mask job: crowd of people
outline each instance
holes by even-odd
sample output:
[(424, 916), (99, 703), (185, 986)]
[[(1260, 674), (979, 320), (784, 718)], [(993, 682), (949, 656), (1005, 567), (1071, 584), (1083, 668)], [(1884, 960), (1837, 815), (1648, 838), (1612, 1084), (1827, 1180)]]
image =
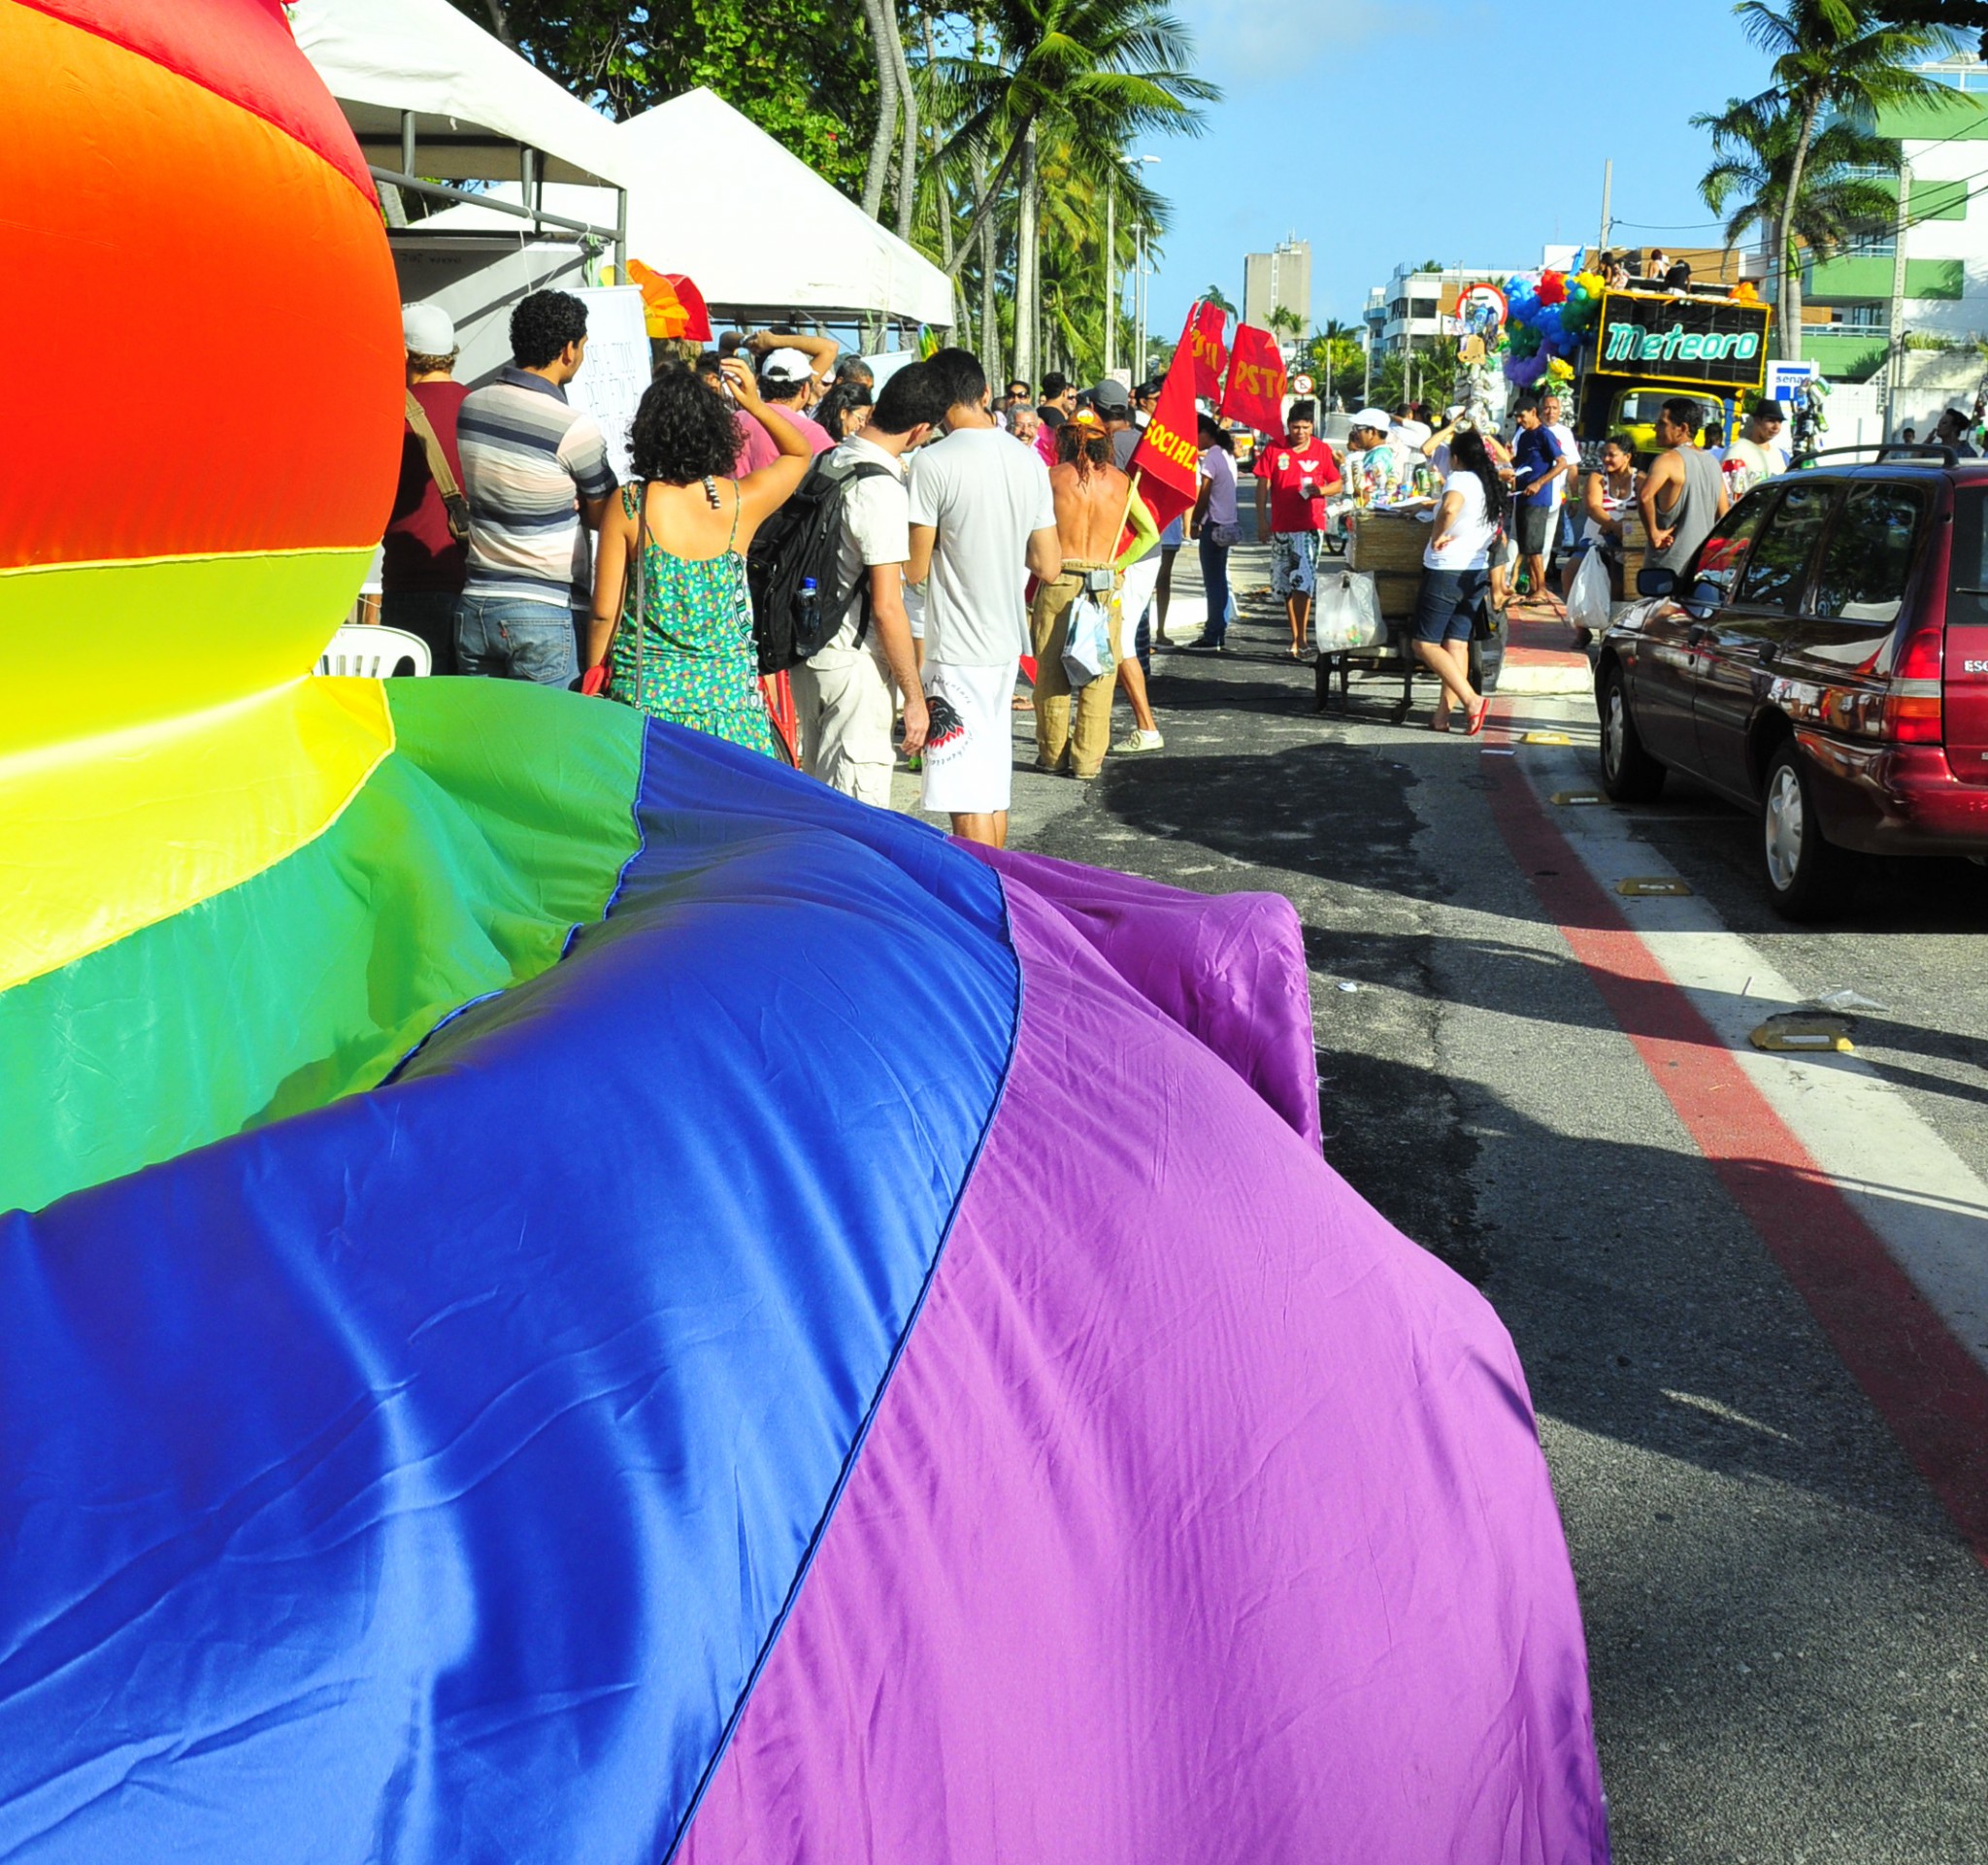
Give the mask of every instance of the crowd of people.
[[(1202, 496), (1163, 536), (1129, 468), (1160, 383), (1043, 382), (1040, 400), (1014, 381), (998, 408), (977, 359), (955, 348), (878, 373), (824, 335), (730, 332), (714, 350), (687, 347), (660, 360), (629, 429), (630, 478), (617, 485), (601, 425), (565, 392), (586, 362), (586, 306), (572, 294), (545, 289), (513, 308), (510, 363), (474, 389), (455, 383), (453, 323), (432, 303), (404, 306), (408, 393), (401, 480), (382, 550), (381, 619), (426, 642), (434, 672), (518, 679), (597, 694), (767, 756), (784, 756), (849, 796), (885, 807), (900, 753), (919, 771), (923, 808), (947, 816), (956, 834), (1001, 846), (1011, 799), (1013, 706), (1034, 706), (1039, 769), (1095, 779), (1109, 749), (1134, 755), (1165, 745), (1145, 685), (1155, 641), (1163, 639), (1174, 557), (1191, 530), (1213, 599), (1198, 648), (1221, 651), (1230, 610), (1225, 559), (1239, 533), (1234, 445), (1219, 423), (1205, 419)], [(768, 663), (768, 605), (785, 617), (794, 650)], [(1134, 722), (1111, 744), (1112, 699), (1123, 691)], [(1032, 681), (1032, 699), (1014, 700), (1018, 668)]]
[[(966, 837), (1001, 845), (1011, 794), (1011, 707), (1035, 707), (1037, 768), (1090, 781), (1107, 757), (1164, 747), (1145, 681), (1166, 632), (1176, 556), (1196, 543), (1207, 616), (1188, 652), (1224, 653), (1234, 606), (1228, 559), (1242, 533), (1235, 437), (1208, 412), (1199, 416), (1200, 489), (1192, 508), (1159, 530), (1130, 469), (1161, 383), (1009, 381), (998, 404), (976, 357), (957, 349), (895, 366), (885, 381), (825, 335), (730, 332), (714, 350), (685, 347), (660, 363), (631, 426), (631, 481), (617, 486), (601, 427), (564, 392), (586, 359), (586, 307), (569, 293), (539, 290), (514, 307), (511, 364), (473, 390), (453, 382), (454, 329), (436, 305), (404, 307), (408, 421), (399, 489), (383, 548), (381, 619), (427, 642), (434, 670), (576, 686), (801, 767), (853, 797), (885, 806), (900, 751), (920, 772), (921, 801)], [(1418, 404), (1354, 413), (1342, 455), (1318, 433), (1314, 404), (1299, 399), (1253, 460), (1255, 518), (1294, 660), (1307, 660), (1321, 549), (1349, 507), (1422, 498), (1435, 506), (1410, 647), (1441, 686), (1431, 726), (1480, 729), (1485, 707), (1467, 671), (1472, 616), (1525, 594), (1559, 614), (1592, 552), (1620, 599), (1628, 526), (1640, 516), (1653, 565), (1681, 567), (1735, 498), (1786, 466), (1779, 403), (1756, 401), (1731, 447), (1700, 445), (1707, 408), (1686, 396), (1666, 402), (1655, 422), (1656, 459), (1640, 475), (1632, 437), (1611, 435), (1588, 471), (1552, 387), (1517, 399), (1508, 432)], [(763, 556), (786, 605), (805, 607), (797, 651), (769, 665), (752, 564)], [(777, 560), (818, 549), (798, 599)], [(1133, 724), (1114, 744), (1111, 708), (1121, 692)], [(1032, 698), (1014, 699), (1017, 666), (1030, 677)]]

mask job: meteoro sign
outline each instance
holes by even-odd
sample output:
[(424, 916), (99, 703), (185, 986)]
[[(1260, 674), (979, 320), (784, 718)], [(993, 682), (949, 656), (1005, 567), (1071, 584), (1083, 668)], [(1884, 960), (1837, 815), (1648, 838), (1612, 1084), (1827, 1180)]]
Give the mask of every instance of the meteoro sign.
[(1758, 385), (1764, 375), (1769, 313), (1767, 306), (1723, 300), (1608, 293), (1596, 336), (1595, 369), (1609, 374), (1648, 374), (1668, 379), (1732, 386)]

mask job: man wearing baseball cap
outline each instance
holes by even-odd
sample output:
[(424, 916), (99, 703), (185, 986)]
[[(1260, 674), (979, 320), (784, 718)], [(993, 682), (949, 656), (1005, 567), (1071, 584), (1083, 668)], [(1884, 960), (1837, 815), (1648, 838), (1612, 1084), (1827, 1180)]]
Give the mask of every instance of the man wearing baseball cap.
[(381, 620), (417, 636), (429, 646), (435, 675), (455, 673), (454, 610), (465, 581), (467, 519), (456, 417), (468, 391), (451, 378), (458, 350), (452, 319), (438, 304), (415, 303), (403, 306), (407, 401), (399, 476), (391, 515), (382, 542)]
[(810, 402), (814, 382), (814, 367), (809, 356), (798, 348), (782, 347), (771, 350), (760, 358), (757, 373), (760, 393), (765, 401), (774, 406), (802, 433), (816, 455), (827, 451), (836, 444), (823, 426), (805, 412)]
[(1729, 448), (1722, 466), (1729, 502), (1735, 502), (1756, 484), (1782, 472), (1786, 461), (1776, 446), (1782, 429), (1784, 411), (1781, 402), (1762, 396), (1752, 401), (1743, 432)]

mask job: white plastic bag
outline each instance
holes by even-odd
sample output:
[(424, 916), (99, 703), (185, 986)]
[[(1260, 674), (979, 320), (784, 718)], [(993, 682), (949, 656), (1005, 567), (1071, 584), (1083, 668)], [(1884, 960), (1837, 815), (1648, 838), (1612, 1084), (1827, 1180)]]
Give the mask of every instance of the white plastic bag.
[(1063, 663), (1072, 687), (1083, 685), (1113, 669), (1110, 639), (1110, 618), (1105, 603), (1096, 594), (1086, 591), (1073, 602), (1067, 614)]
[(1612, 594), (1607, 565), (1599, 549), (1590, 549), (1584, 553), (1567, 599), (1568, 617), (1573, 626), (1600, 636), (1608, 626), (1612, 602)]
[(1314, 594), (1313, 609), (1315, 643), (1320, 653), (1333, 653), (1377, 646), (1387, 640), (1387, 629), (1381, 616), (1376, 584), (1373, 574), (1348, 571), (1320, 574)]

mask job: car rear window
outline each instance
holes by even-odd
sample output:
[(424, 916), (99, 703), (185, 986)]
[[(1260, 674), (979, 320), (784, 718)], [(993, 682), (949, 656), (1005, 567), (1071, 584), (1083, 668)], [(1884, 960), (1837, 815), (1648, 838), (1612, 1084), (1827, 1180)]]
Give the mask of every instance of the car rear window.
[(1833, 527), (1818, 567), (1814, 613), (1823, 616), (1885, 624), (1895, 622), (1903, 608), (1915, 554), (1915, 545), (1930, 500), (1926, 487), (1902, 483), (1859, 483), (1850, 490)]
[(1831, 483), (1797, 483), (1789, 484), (1753, 549), (1738, 598), (1740, 604), (1795, 612), (1806, 588), (1808, 564), (1839, 487)]
[(1988, 487), (1964, 485), (1956, 489), (1951, 550), (1951, 585), (1947, 606), (1947, 621), (1967, 625), (1988, 624)]

